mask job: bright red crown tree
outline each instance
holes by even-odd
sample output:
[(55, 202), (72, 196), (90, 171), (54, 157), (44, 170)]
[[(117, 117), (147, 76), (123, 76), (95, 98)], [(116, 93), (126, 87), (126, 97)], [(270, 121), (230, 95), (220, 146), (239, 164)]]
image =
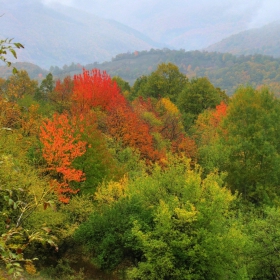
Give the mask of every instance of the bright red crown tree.
[(84, 70), (82, 74), (74, 76), (74, 89), (72, 98), (74, 102), (73, 107), (74, 112), (82, 114), (92, 108), (98, 107), (105, 111), (109, 111), (117, 105), (115, 104), (126, 103), (125, 98), (121, 94), (116, 82), (112, 80), (110, 76), (106, 72), (102, 72), (98, 69), (94, 69), (90, 71)]

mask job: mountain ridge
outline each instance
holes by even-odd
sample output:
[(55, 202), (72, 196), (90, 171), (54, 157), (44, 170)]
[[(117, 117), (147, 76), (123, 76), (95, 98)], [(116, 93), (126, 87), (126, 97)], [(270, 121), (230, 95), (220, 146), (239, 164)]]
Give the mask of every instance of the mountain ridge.
[[(106, 71), (111, 77), (115, 76), (119, 76), (132, 85), (139, 78), (149, 74), (156, 69), (159, 64), (170, 62), (178, 66), (179, 70), (190, 79), (200, 77), (208, 77), (211, 82), (214, 86), (226, 91), (228, 95), (232, 95), (239, 86), (251, 84), (254, 88), (265, 84), (273, 90), (277, 96), (280, 96), (280, 58), (275, 58), (268, 56), (259, 55), (237, 56), (227, 53), (192, 51), (185, 52), (184, 50), (177, 51), (168, 49), (158, 50), (153, 49), (149, 51), (138, 51), (131, 53), (126, 53), (120, 54), (115, 57), (109, 62), (87, 64), (83, 66), (79, 64), (72, 64), (68, 66), (64, 65), (62, 69), (57, 67), (51, 67), (50, 72), (54, 75), (55, 79), (59, 78), (61, 79), (67, 76), (73, 76), (81, 73), (83, 68), (90, 70), (96, 68), (102, 71)], [(42, 80), (47, 71), (32, 64), (28, 64), (16, 63), (15, 66), (19, 69), (26, 69), (30, 76), (38, 80)], [(7, 78), (11, 73), (11, 68), (5, 67), (0, 67), (0, 77)]]
[(18, 61), (27, 61), (39, 65), (44, 68), (48, 68), (53, 65), (61, 66), (72, 62), (87, 63), (97, 61), (101, 62), (107, 60), (121, 52), (138, 49), (147, 50), (154, 47), (162, 47), (162, 44), (158, 44), (140, 32), (115, 21), (104, 19), (76, 9), (57, 4), (47, 5), (33, 1), (29, 1), (19, 4), (21, 9), (15, 5), (16, 1), (12, 1), (3, 8), (5, 16), (1, 20), (2, 27), (0, 35), (3, 39), (8, 37), (20, 42), (26, 47), (18, 52)]
[(206, 51), (215, 51), (223, 53), (231, 53), (235, 55), (252, 55), (256, 54), (267, 55), (272, 56), (277, 58), (280, 57), (280, 21), (276, 21), (259, 28), (255, 28), (244, 31), (230, 36), (204, 49)]

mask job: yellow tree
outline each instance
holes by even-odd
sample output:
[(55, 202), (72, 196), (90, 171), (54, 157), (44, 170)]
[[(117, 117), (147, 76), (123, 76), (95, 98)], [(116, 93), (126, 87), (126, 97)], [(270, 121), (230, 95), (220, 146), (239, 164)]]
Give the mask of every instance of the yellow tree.
[(11, 101), (15, 101), (16, 99), (21, 98), (25, 95), (29, 95), (33, 96), (35, 93), (37, 89), (38, 85), (37, 81), (33, 80), (31, 80), (28, 74), (25, 70), (20, 70), (14, 75), (9, 78), (6, 82), (6, 86), (4, 92), (3, 92), (6, 97)]

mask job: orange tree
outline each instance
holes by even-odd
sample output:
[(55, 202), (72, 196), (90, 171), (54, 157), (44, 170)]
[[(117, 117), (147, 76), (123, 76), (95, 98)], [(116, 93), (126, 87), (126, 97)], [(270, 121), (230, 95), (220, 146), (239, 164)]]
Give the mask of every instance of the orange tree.
[(78, 189), (73, 189), (71, 183), (74, 182), (80, 182), (84, 180), (84, 173), (80, 170), (75, 169), (72, 164), (75, 159), (83, 155), (86, 150), (86, 142), (80, 140), (82, 131), (76, 131), (77, 118), (73, 117), (71, 120), (67, 114), (62, 114), (60, 115), (56, 113), (53, 118), (53, 120), (47, 120), (42, 124), (40, 134), (40, 139), (43, 145), (43, 156), (47, 164), (47, 169), (56, 180), (55, 182), (55, 186), (60, 202), (69, 203), (69, 194), (74, 194), (78, 192)]

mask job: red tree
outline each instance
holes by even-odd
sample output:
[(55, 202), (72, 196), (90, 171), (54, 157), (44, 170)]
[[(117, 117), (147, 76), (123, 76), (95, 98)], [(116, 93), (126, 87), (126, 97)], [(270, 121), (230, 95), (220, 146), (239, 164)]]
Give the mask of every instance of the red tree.
[(105, 126), (104, 131), (110, 134), (117, 141), (121, 141), (125, 146), (129, 146), (138, 149), (140, 152), (142, 157), (154, 161), (160, 158), (160, 154), (153, 148), (153, 139), (149, 131), (148, 125), (135, 113), (122, 94), (121, 94), (116, 82), (112, 80), (106, 72), (101, 72), (96, 69), (89, 71), (84, 70), (82, 74), (74, 77), (73, 106), (73, 114), (77, 116), (81, 114), (85, 116), (92, 108), (99, 108), (105, 113), (103, 117)]
[(97, 69), (94, 69), (90, 71), (83, 70), (82, 74), (74, 76), (74, 90), (72, 98), (74, 102), (73, 107), (74, 112), (83, 114), (91, 108), (98, 107), (105, 111), (110, 111), (117, 104), (126, 103), (125, 98), (121, 94), (116, 82), (111, 79), (109, 75), (105, 72), (101, 72)]

